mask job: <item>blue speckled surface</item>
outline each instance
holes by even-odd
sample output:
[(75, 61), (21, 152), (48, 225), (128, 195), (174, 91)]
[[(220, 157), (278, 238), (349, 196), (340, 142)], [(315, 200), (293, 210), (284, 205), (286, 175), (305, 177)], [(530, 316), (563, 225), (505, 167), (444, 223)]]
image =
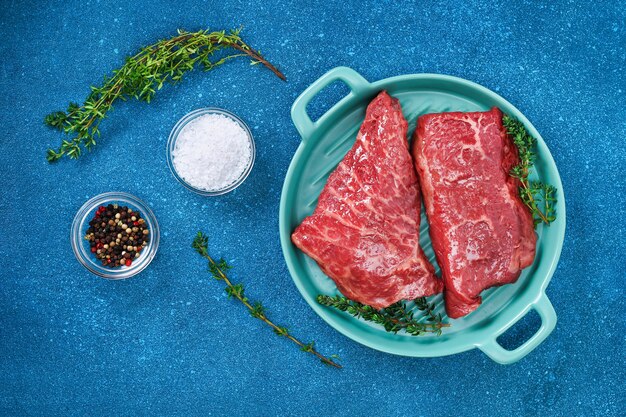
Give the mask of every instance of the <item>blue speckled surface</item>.
[[(623, 416), (625, 401), (624, 287), (626, 260), (626, 152), (623, 145), (626, 138), (626, 3), (618, 0), (588, 7), (577, 1), (556, 1), (544, 6), (530, 2), (473, 2), (444, 6), (429, 2), (402, 5), (397, 2), (310, 2), (176, 2), (5, 2), (0, 13), (0, 121), (4, 133), (0, 142), (0, 174), (3, 178), (0, 206), (0, 414), (7, 415), (243, 415), (543, 415)], [(519, 108), (543, 135), (560, 169), (568, 204), (568, 227), (561, 262), (547, 291), (560, 318), (554, 333), (529, 356), (513, 366), (499, 366), (477, 351), (436, 359), (412, 359), (382, 354), (354, 343), (325, 325), (301, 298), (288, 275), (279, 246), (277, 216), (281, 183), (299, 140), (289, 118), (289, 107), (297, 95), (321, 74), (338, 64), (352, 67), (371, 80), (412, 72), (436, 72), (464, 77), (495, 90)], [(89, 84), (96, 83), (139, 46), (173, 33), (176, 28), (226, 28), (243, 24), (245, 38), (281, 68), (290, 80), (284, 84), (267, 71), (237, 60), (209, 74), (193, 73), (179, 86), (165, 88), (151, 105), (133, 102), (118, 105), (102, 127), (102, 144), (84, 159), (47, 165), (44, 150), (62, 139), (40, 123), (46, 113), (84, 99)], [(258, 160), (247, 182), (232, 194), (206, 199), (188, 192), (171, 177), (165, 161), (165, 143), (170, 129), (186, 112), (202, 106), (220, 106), (241, 115), (254, 131)], [(110, 190), (125, 190), (149, 202), (159, 220), (163, 234), (159, 253), (148, 269), (130, 281), (112, 282), (92, 276), (73, 259), (68, 236), (73, 213), (90, 197)], [(276, 320), (290, 325), (302, 339), (315, 339), (322, 352), (340, 354), (344, 370), (325, 368), (247, 316), (205, 273), (203, 263), (189, 248), (190, 238), (200, 227), (212, 235), (212, 251), (234, 263), (233, 277), (246, 283), (250, 296), (264, 300)], [(508, 337), (510, 343), (521, 342), (537, 323), (528, 319)], [(326, 107), (338, 97), (328, 94), (316, 103)]]

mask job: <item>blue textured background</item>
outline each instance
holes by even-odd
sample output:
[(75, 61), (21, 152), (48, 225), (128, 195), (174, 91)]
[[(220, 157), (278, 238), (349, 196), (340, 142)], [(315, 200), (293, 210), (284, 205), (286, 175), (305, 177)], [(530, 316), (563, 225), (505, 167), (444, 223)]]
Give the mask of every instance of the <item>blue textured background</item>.
[[(626, 265), (626, 149), (626, 40), (624, 0), (586, 6), (577, 1), (533, 2), (489, 1), (442, 5), (427, 1), (412, 4), (378, 0), (367, 6), (358, 2), (230, 2), (155, 1), (119, 2), (75, 1), (4, 2), (0, 15), (0, 126), (0, 174), (2, 181), (0, 211), (0, 414), (129, 415), (224, 415), (507, 415), (623, 415), (625, 404), (624, 282)], [(470, 79), (500, 93), (520, 109), (542, 133), (560, 169), (568, 205), (568, 227), (561, 261), (547, 292), (560, 318), (554, 333), (529, 356), (513, 366), (499, 366), (477, 351), (436, 359), (412, 359), (382, 354), (354, 343), (324, 324), (303, 301), (288, 275), (279, 246), (277, 216), (282, 180), (299, 140), (288, 113), (296, 96), (322, 73), (338, 65), (350, 66), (372, 81), (399, 74), (422, 72), (444, 73)], [(211, 73), (193, 72), (177, 87), (166, 86), (152, 103), (119, 103), (102, 126), (103, 139), (94, 152), (81, 159), (50, 165), (44, 159), (46, 147), (58, 145), (62, 136), (41, 126), (43, 117), (72, 100), (82, 102), (89, 89), (140, 46), (173, 34), (176, 29), (227, 28), (244, 25), (244, 37), (284, 71), (290, 81), (283, 83), (262, 67), (249, 67), (247, 60), (233, 61)], [(133, 193), (151, 204), (163, 230), (160, 251), (148, 269), (133, 279), (114, 283), (91, 275), (75, 261), (67, 234), (75, 211), (91, 196), (114, 189)], [(256, 165), (247, 181), (232, 194), (206, 199), (186, 191), (168, 172), (164, 149), (170, 129), (185, 113), (203, 106), (219, 106), (239, 114), (252, 128), (258, 149)], [(273, 319), (290, 326), (303, 340), (315, 339), (322, 352), (342, 356), (343, 371), (325, 367), (269, 331), (226, 297), (188, 245), (198, 228), (211, 234), (213, 254), (222, 255), (234, 263), (233, 277), (245, 283), (250, 296), (266, 301)], [(507, 336), (512, 345), (528, 336), (537, 323), (527, 319)], [(337, 100), (343, 90), (332, 90), (316, 102), (317, 114)]]

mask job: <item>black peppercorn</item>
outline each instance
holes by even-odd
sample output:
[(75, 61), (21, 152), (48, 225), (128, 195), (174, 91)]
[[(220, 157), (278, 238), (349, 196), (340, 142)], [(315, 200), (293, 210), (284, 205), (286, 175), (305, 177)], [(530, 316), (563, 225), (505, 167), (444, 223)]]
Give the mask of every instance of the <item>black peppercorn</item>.
[(140, 252), (148, 243), (148, 232), (147, 225), (141, 217), (141, 213), (128, 208), (111, 204), (106, 207), (100, 207), (95, 213), (94, 218), (89, 221), (89, 226), (86, 231), (85, 239), (89, 241), (91, 251), (102, 264), (109, 267), (130, 266), (135, 259), (140, 256)]

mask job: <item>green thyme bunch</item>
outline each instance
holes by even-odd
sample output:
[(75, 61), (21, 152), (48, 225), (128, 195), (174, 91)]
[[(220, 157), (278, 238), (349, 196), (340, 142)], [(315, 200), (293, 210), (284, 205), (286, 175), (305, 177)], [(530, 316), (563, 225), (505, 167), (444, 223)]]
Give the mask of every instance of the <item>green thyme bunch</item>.
[(423, 297), (414, 300), (416, 308), (422, 311), (421, 316), (426, 317), (427, 322), (421, 322), (421, 317), (417, 317), (413, 309), (409, 308), (405, 302), (399, 302), (380, 310), (374, 308), (348, 299), (339, 295), (334, 296), (322, 295), (317, 295), (317, 302), (322, 305), (335, 308), (358, 318), (381, 325), (388, 332), (397, 333), (401, 330), (413, 336), (417, 336), (427, 333), (442, 334), (442, 328), (451, 326), (443, 321), (441, 314), (434, 314), (434, 305), (430, 303)]
[[(47, 150), (47, 161), (53, 162), (65, 156), (75, 159), (82, 155), (83, 149), (90, 150), (96, 145), (96, 139), (100, 137), (99, 125), (118, 99), (123, 101), (132, 98), (149, 103), (165, 83), (178, 83), (185, 74), (199, 65), (207, 72), (233, 58), (243, 56), (249, 57), (253, 64), (263, 64), (284, 81), (285, 77), (280, 71), (244, 42), (239, 34), (240, 30), (212, 32), (207, 31), (189, 32), (180, 29), (177, 35), (143, 48), (135, 55), (127, 58), (123, 66), (113, 72), (113, 76), (105, 76), (102, 86), (92, 86), (90, 94), (82, 105), (70, 103), (66, 111), (58, 111), (47, 115), (44, 120), (45, 124), (62, 132), (71, 138), (62, 141), (60, 148)], [(216, 53), (223, 50), (232, 50), (235, 52), (219, 58), (212, 58)]]
[(533, 217), (535, 227), (542, 222), (548, 225), (556, 219), (556, 195), (557, 189), (553, 186), (540, 181), (529, 180), (529, 176), (535, 160), (535, 153), (536, 139), (529, 134), (522, 122), (507, 115), (503, 115), (503, 124), (518, 150), (520, 163), (511, 169), (510, 175), (520, 181), (519, 194), (522, 201), (530, 210)]

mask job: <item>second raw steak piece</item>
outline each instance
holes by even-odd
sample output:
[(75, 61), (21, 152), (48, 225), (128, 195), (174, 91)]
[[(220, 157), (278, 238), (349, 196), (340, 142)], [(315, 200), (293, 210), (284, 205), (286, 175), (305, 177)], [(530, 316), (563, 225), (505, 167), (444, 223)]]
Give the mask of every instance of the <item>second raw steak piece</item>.
[(521, 200), (518, 193), (519, 181), (509, 175), (510, 168), (519, 163), (518, 152), (502, 126), (502, 113), (498, 108), (486, 112), (429, 114), (419, 117), (414, 137), (413, 150), (428, 217), (432, 242), (445, 285), (444, 293), (447, 315), (452, 318), (458, 318), (475, 310), (481, 303), (480, 293), (487, 288), (516, 281), (522, 269), (532, 264), (535, 254), (536, 237), (530, 212)]

